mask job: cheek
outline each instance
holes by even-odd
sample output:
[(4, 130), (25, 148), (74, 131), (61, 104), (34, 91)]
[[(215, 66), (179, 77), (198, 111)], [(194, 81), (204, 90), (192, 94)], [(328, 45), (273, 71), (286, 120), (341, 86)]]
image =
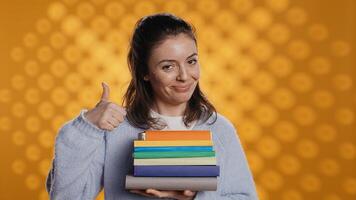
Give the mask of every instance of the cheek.
[(194, 68), (193, 68), (191, 72), (191, 76), (196, 80), (198, 80), (200, 77), (200, 68), (198, 67)]

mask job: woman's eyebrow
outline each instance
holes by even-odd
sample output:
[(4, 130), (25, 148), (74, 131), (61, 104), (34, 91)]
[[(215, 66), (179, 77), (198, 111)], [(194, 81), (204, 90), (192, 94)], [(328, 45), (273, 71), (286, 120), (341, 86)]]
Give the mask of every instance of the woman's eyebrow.
[[(155, 65), (158, 65), (163, 62), (176, 62), (176, 60), (165, 59), (160, 61)], [(185, 59), (188, 59), (198, 54), (196, 53), (194, 53), (192, 54)]]

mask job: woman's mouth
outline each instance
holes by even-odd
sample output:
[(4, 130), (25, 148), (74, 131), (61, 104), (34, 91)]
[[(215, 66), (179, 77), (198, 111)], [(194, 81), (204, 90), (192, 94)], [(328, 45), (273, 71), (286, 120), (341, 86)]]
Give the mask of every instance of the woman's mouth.
[(173, 86), (173, 89), (177, 92), (182, 92), (180, 93), (188, 92), (190, 88), (191, 85), (187, 85), (185, 86)]

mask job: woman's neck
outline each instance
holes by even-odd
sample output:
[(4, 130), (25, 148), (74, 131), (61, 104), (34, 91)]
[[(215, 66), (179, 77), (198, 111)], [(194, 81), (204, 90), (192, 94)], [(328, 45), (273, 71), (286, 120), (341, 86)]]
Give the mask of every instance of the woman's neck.
[(162, 115), (169, 116), (183, 116), (186, 108), (187, 103), (184, 103), (177, 105), (166, 104), (162, 102), (155, 102), (152, 107), (151, 109), (156, 112)]

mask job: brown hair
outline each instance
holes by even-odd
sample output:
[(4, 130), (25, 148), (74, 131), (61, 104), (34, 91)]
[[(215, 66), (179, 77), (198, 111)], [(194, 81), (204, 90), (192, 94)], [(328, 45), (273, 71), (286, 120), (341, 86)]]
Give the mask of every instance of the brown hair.
[[(146, 129), (151, 127), (159, 129), (163, 127), (158, 123), (158, 119), (152, 118), (150, 115), (150, 107), (152, 106), (154, 99), (154, 93), (150, 84), (144, 80), (144, 76), (148, 74), (148, 59), (153, 48), (169, 36), (175, 36), (181, 33), (186, 34), (194, 40), (197, 45), (194, 27), (180, 18), (171, 14), (163, 13), (151, 15), (142, 18), (137, 22), (130, 42), (130, 46), (127, 59), (129, 68), (132, 78), (123, 99), (123, 103), (127, 111), (127, 118), (130, 124), (136, 127)], [(184, 113), (183, 121), (186, 126), (190, 123), (195, 120), (201, 119), (205, 122), (215, 113), (215, 119), (212, 123), (216, 122), (216, 110), (201, 91), (198, 83), (189, 101), (186, 109)]]

